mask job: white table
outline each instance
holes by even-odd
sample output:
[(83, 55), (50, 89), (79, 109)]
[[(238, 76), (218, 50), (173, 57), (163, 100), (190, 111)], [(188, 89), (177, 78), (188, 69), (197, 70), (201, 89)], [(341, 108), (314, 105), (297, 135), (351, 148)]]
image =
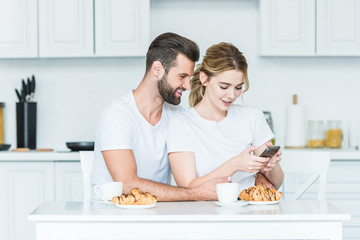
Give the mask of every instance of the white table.
[(85, 204), (81, 202), (54, 202), (42, 204), (29, 215), (28, 219), (36, 223), (37, 240), (82, 239), (100, 239), (104, 240), (117, 239), (228, 239), (327, 239), (338, 240), (342, 239), (342, 221), (350, 219), (350, 215), (342, 213), (338, 208), (325, 201), (280, 201), (279, 204), (266, 206), (250, 205), (243, 207), (219, 207), (212, 202), (160, 202), (152, 209), (121, 209), (115, 206), (97, 203)]

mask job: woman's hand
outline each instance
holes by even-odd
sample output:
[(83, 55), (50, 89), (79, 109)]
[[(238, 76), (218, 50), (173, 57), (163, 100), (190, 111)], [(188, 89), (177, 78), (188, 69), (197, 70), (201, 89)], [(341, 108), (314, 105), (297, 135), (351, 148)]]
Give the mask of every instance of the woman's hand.
[(245, 150), (235, 157), (232, 160), (235, 165), (235, 168), (244, 172), (251, 173), (259, 171), (261, 169), (265, 168), (265, 167), (269, 160), (268, 158), (263, 158), (252, 154), (252, 152), (256, 150), (258, 148), (254, 146), (251, 146), (245, 149)]
[[(281, 161), (281, 157), (280, 157), (282, 153), (281, 153), (280, 149), (269, 161), (260, 171), (261, 173), (270, 171)], [(271, 147), (273, 146), (271, 142), (267, 142), (266, 145), (267, 147)]]

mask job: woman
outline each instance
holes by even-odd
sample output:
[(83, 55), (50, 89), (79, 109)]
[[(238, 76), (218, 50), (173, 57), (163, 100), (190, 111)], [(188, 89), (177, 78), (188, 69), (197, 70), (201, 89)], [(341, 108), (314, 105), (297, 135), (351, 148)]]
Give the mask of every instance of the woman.
[(267, 123), (263, 114), (259, 109), (249, 106), (232, 104), (236, 99), (249, 89), (247, 70), (247, 62), (244, 56), (236, 47), (229, 43), (220, 43), (210, 47), (207, 51), (202, 63), (198, 66), (191, 81), (190, 104), (191, 108), (175, 116), (170, 120), (168, 142), (168, 150), (171, 167), (174, 177), (178, 186), (187, 187), (197, 186), (211, 179), (227, 176), (232, 176), (232, 181), (240, 183), (240, 190), (253, 186), (258, 172), (259, 177), (257, 182), (262, 183), (271, 182), (267, 185), (279, 188), (283, 179), (283, 173), (279, 164), (281, 152), (278, 152), (272, 159), (259, 157), (266, 147), (272, 146), (270, 141), (274, 136)]

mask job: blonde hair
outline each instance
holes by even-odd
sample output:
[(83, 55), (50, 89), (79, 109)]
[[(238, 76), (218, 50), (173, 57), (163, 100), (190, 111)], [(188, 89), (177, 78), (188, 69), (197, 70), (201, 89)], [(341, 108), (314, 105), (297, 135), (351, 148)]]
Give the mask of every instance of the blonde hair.
[(205, 73), (209, 79), (214, 76), (225, 71), (232, 70), (237, 70), (241, 71), (244, 75), (244, 89), (242, 93), (245, 93), (249, 88), (249, 84), (247, 72), (247, 67), (248, 65), (246, 59), (242, 53), (235, 46), (230, 43), (221, 42), (221, 43), (213, 45), (209, 48), (208, 48), (201, 64), (198, 64), (193, 76), (191, 80), (191, 89), (189, 99), (189, 103), (191, 107), (196, 106), (202, 99), (204, 95), (206, 87), (201, 83), (200, 78), (200, 72)]

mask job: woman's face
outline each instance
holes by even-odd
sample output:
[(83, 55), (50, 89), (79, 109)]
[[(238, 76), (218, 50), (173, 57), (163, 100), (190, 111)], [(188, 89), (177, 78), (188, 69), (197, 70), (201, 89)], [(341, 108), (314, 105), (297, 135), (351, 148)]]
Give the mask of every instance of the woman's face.
[(223, 111), (227, 111), (231, 104), (241, 95), (244, 82), (244, 74), (237, 70), (228, 70), (210, 78), (209, 78), (203, 83), (206, 88), (204, 96), (211, 105), (219, 110)]

